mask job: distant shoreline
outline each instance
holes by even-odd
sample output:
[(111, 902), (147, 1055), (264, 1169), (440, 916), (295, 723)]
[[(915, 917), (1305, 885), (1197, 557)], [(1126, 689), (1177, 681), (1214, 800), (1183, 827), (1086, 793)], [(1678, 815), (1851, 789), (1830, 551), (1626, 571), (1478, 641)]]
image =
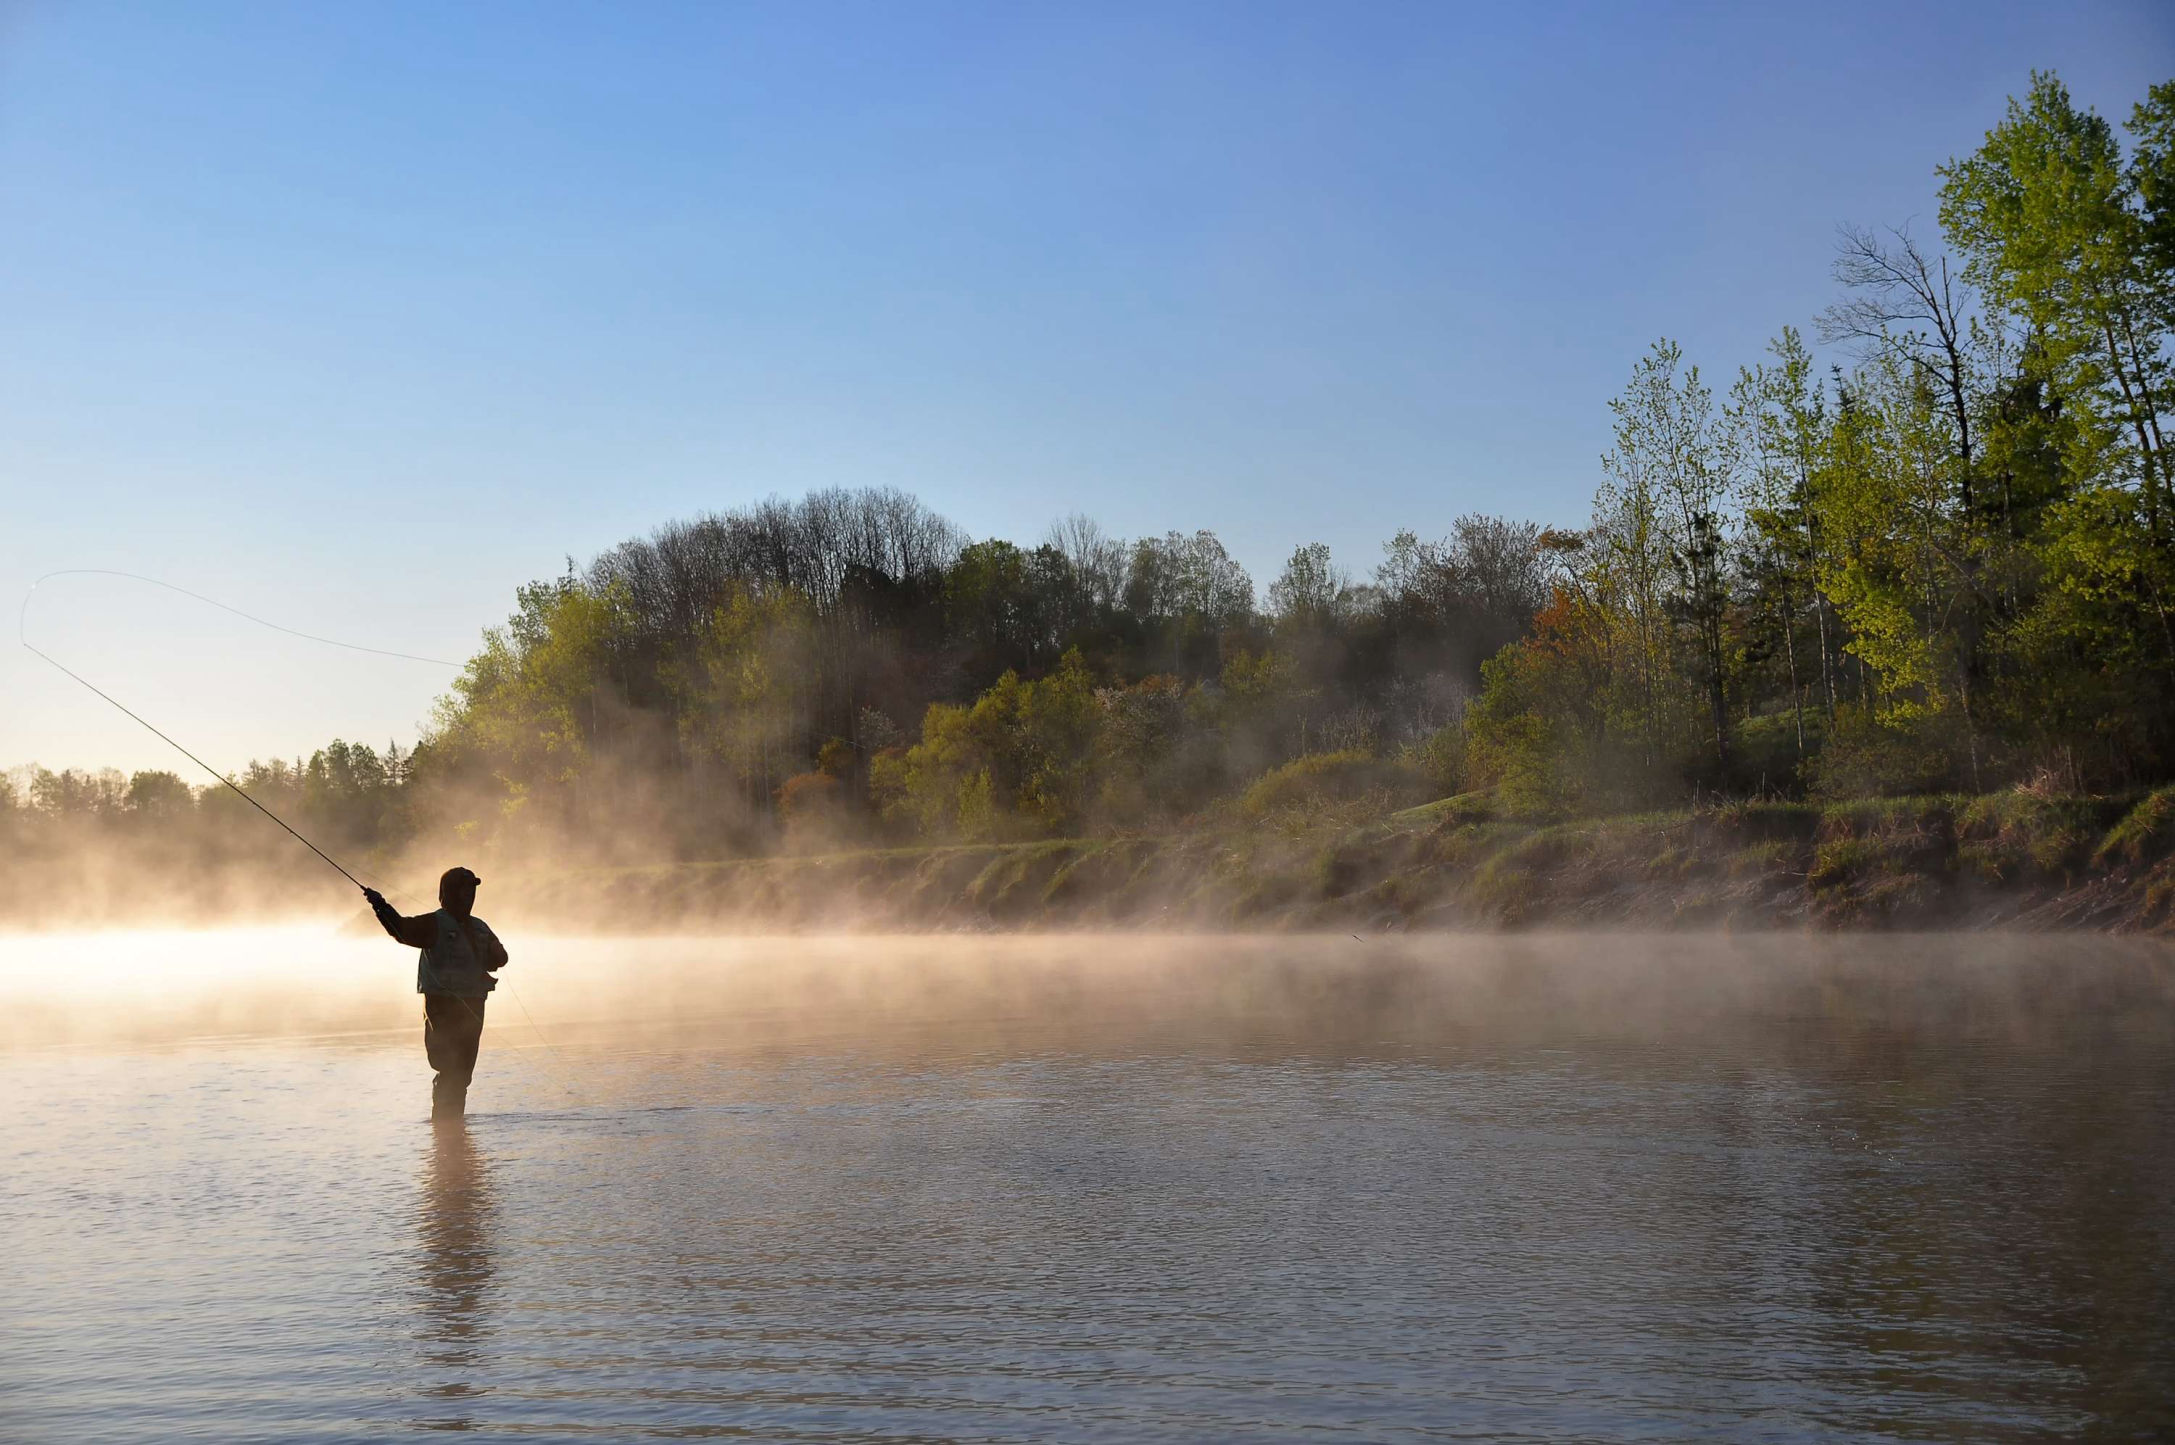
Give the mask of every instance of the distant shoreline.
[[(1819, 804), (1741, 803), (1691, 810), (1551, 821), (1499, 817), (1478, 793), (1375, 817), (1343, 810), (1219, 822), (1172, 834), (911, 846), (615, 867), (548, 868), (509, 859), (476, 860), (490, 880), (478, 910), (508, 933), (575, 935), (1071, 932), (1440, 934), (1563, 931), (1840, 933), (1973, 930), (2175, 936), (2175, 788), (2129, 798), (2043, 796), (2026, 792)], [(315, 880), (268, 901), (214, 881), (177, 891), (168, 880), (30, 893), (0, 911), (0, 934), (311, 924), (343, 906)], [(335, 926), (350, 932), (376, 932), (360, 907)], [(427, 907), (424, 884), (397, 899), (407, 909)]]

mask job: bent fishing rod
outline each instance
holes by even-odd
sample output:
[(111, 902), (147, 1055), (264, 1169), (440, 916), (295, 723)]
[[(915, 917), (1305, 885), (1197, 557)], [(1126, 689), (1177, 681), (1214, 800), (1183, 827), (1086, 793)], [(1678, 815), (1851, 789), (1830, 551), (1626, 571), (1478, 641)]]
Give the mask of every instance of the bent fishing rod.
[(204, 603), (270, 629), (313, 642), (355, 651), (448, 667), (460, 666), (446, 660), (364, 646), (302, 632), (274, 623), (204, 595), (152, 577), (110, 569), (64, 569), (39, 576), (26, 591), (18, 612), (18, 643), (140, 725), (202, 769), (298, 841), (365, 894), (371, 890), (342, 865), (233, 781), (152, 723), (27, 639), (26, 626), (28, 606), (38, 587), (54, 577), (85, 575), (120, 577), (157, 586)]

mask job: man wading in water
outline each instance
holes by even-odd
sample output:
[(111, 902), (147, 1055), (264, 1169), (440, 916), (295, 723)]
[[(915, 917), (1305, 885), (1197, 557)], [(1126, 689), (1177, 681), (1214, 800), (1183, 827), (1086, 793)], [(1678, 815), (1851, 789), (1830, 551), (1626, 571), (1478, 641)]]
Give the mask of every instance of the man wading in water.
[(420, 950), (416, 989), (424, 998), (426, 1055), (436, 1074), (433, 1087), (433, 1121), (455, 1120), (464, 1116), (466, 1092), (477, 1062), (487, 997), (498, 981), (490, 975), (508, 962), (507, 951), (487, 925), (471, 913), (480, 879), (463, 866), (448, 869), (439, 880), (439, 911), (404, 918), (374, 889), (363, 890), (382, 927), (397, 941)]

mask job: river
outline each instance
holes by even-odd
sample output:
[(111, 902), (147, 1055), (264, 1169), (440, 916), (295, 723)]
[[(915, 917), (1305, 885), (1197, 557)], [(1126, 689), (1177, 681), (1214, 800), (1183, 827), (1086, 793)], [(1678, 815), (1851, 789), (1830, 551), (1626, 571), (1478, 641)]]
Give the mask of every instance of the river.
[(2175, 1430), (2175, 957), (2165, 943), (1986, 937), (939, 938), (522, 940), (494, 1002), (466, 1127), (431, 1128), (409, 955), (387, 942), (292, 930), (1, 938), (0, 1439), (374, 1440), (445, 1429), (536, 1441), (735, 1436), (766, 1440), (2016, 1440), (2165, 1437)]

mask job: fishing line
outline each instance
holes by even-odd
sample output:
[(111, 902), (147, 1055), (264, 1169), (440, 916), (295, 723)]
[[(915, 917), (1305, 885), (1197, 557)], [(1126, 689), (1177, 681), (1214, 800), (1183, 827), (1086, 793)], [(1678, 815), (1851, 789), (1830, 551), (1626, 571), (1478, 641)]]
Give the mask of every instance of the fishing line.
[(112, 569), (64, 569), (44, 574), (35, 580), (26, 592), (19, 612), (18, 627), (20, 640), (24, 630), (24, 617), (33, 594), (45, 581), (64, 576), (99, 576), (118, 577), (153, 585), (190, 598), (274, 631), (305, 640), (352, 651), (445, 667), (460, 670), (464, 664), (442, 659), (371, 647), (306, 633), (260, 617), (205, 595), (153, 577)]
[(518, 993), (509, 982), (504, 981), (510, 995), (523, 1014), (526, 1022), (552, 1056), (555, 1068), (561, 1075), (561, 1083), (571, 1097), (580, 1093), (566, 1084), (571, 1074), (558, 1047), (535, 1020)]
[[(445, 660), (366, 646), (310, 634), (275, 623), (186, 588), (144, 575), (110, 569), (64, 569), (39, 576), (26, 591), (18, 612), (18, 641), (23, 647), (105, 701), (190, 760), (303, 845), (362, 892), (369, 893), (371, 887), (234, 782), (155, 725), (27, 639), (27, 609), (36, 590), (44, 582), (60, 576), (113, 576), (146, 583), (186, 596), (272, 630), (313, 642), (357, 652), (459, 669), (463, 665)], [(524, 1015), (525, 1020), (554, 1057), (555, 1066), (561, 1062), (557, 1048), (537, 1023), (509, 982), (508, 991)], [(463, 1004), (473, 1016), (476, 1010), (463, 999)]]

